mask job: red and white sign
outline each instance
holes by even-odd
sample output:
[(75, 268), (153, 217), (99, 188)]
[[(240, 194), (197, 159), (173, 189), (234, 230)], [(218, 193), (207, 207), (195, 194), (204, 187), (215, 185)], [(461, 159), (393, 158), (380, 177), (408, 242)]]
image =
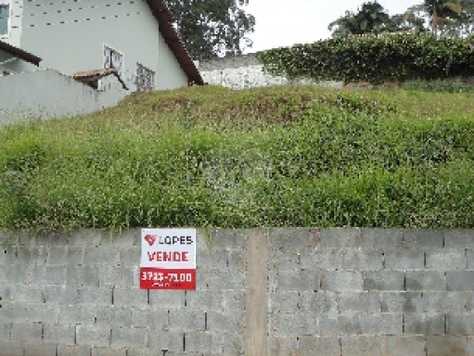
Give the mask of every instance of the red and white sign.
[(141, 242), (140, 289), (177, 290), (196, 290), (196, 229), (142, 229)]

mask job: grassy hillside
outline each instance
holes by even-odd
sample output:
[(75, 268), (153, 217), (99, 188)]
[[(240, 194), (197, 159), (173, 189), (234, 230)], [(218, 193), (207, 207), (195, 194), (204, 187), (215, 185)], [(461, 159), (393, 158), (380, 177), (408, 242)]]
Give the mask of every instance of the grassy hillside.
[(474, 227), (474, 102), (472, 94), (435, 93), (392, 89), (339, 91), (310, 87), (293, 86), (236, 92), (216, 87), (194, 88), (179, 91), (134, 95), (115, 108), (101, 113), (73, 120), (59, 120), (0, 128), (0, 228), (49, 228), (156, 226), (211, 226), (234, 227), (275, 226)]

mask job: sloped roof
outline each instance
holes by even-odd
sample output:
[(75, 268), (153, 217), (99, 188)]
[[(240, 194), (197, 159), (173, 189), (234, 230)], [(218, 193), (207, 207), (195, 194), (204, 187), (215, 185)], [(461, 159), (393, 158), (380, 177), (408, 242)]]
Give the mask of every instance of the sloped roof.
[(18, 58), (35, 65), (38, 66), (42, 59), (34, 55), (19, 48), (2, 41), (0, 41), (0, 50), (2, 50)]
[(164, 0), (146, 0), (159, 24), (160, 31), (167, 44), (175, 56), (181, 67), (186, 74), (190, 84), (204, 85), (204, 82), (189, 53), (173, 25), (173, 16), (171, 13)]

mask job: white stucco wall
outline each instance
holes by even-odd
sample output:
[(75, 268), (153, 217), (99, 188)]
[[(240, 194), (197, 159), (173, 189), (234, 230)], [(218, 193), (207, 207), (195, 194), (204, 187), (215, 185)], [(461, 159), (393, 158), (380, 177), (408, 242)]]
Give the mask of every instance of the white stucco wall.
[(124, 69), (122, 75), (130, 89), (135, 90), (136, 68), (137, 62), (156, 72), (155, 86), (159, 88), (170, 88), (186, 85), (188, 80), (183, 80), (183, 74), (175, 58), (170, 52), (160, 35), (158, 23), (145, 0), (125, 1), (87, 0), (64, 0), (60, 1), (34, 0), (24, 0), (21, 47), (44, 59), (41, 66), (54, 69), (69, 75), (79, 71), (103, 68), (103, 49), (106, 45), (124, 54)]
[(248, 54), (248, 55), (225, 57), (211, 60), (200, 63), (199, 68), (202, 76), (205, 82), (211, 85), (219, 85), (237, 90), (250, 88), (276, 85), (295, 84), (305, 84), (303, 85), (313, 84), (321, 86), (338, 88), (342, 87), (342, 83), (336, 82), (316, 82), (310, 79), (304, 79), (290, 80), (285, 77), (272, 75), (264, 71), (264, 67), (255, 54)]
[(165, 41), (160, 34), (160, 47), (158, 63), (158, 71), (156, 77), (157, 89), (163, 90), (179, 88), (187, 85), (188, 81), (187, 77), (183, 70), (182, 70), (173, 53), (167, 45)]
[(37, 70), (37, 67), (30, 63), (24, 61), (11, 55), (11, 54), (4, 51), (0, 49), (0, 78), (3, 74), (4, 71), (10, 74), (13, 74), (25, 72), (29, 72)]
[(0, 77), (0, 125), (23, 120), (69, 117), (96, 112), (115, 105), (130, 92), (111, 85), (106, 92), (97, 91), (92, 88), (69, 77), (52, 70), (42, 70), (44, 71), (29, 72), (4, 77)]

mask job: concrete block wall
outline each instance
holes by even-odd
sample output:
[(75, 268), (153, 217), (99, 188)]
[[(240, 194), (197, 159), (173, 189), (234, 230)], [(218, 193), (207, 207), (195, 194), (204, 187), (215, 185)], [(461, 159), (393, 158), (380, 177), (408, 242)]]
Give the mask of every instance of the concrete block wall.
[(65, 234), (0, 233), (0, 356), (124, 355), (211, 356), (217, 355), (286, 356), (322, 355), (326, 356), (387, 355), (441, 356), (474, 355), (474, 231), (465, 230), (447, 231), (362, 229), (268, 229), (264, 230), (231, 230), (199, 231), (198, 236), (198, 289), (194, 292), (159, 292), (138, 290), (138, 267), (140, 251), (140, 230), (134, 230), (116, 234), (92, 230)]

